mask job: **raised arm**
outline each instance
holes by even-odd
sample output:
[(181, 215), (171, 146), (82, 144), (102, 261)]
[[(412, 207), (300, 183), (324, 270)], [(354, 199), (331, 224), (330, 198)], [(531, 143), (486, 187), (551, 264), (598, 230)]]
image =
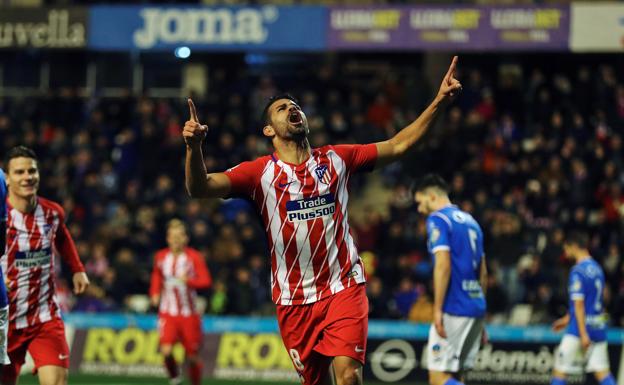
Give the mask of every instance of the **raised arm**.
[(430, 105), (421, 114), (418, 118), (400, 131), (395, 136), (388, 140), (376, 143), (378, 154), (378, 158), (376, 166), (382, 167), (399, 159), (403, 155), (410, 150), (427, 131), (439, 113), (445, 103), (451, 98), (461, 91), (461, 84), (454, 76), (457, 63), (458, 57), (454, 56), (450, 66), (445, 76), (442, 81), (440, 88), (436, 96)]
[(199, 123), (195, 106), (191, 99), (188, 99), (190, 114), (190, 120), (186, 122), (183, 131), (183, 135), (186, 145), (185, 176), (185, 184), (189, 195), (194, 198), (221, 198), (227, 196), (230, 191), (230, 180), (225, 174), (221, 173), (208, 174), (204, 162), (202, 150), (202, 143), (206, 136), (208, 127)]

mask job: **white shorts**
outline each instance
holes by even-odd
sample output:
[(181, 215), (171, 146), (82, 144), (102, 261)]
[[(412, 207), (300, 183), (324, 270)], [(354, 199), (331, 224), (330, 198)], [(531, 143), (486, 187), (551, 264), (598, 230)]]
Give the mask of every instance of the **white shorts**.
[(473, 367), (475, 363), (476, 357), (480, 346), (484, 325), (484, 320), (480, 318), (463, 317), (450, 315), (445, 313), (443, 316), (443, 324), (447, 335), (447, 339), (441, 338), (432, 324), (430, 328), (427, 350), (427, 366), (430, 371), (435, 371), (456, 373)]
[(555, 370), (568, 374), (580, 374), (584, 371), (588, 373), (606, 370), (610, 368), (609, 362), (607, 341), (592, 343), (585, 354), (583, 354), (580, 339), (572, 334), (565, 334), (555, 354), (555, 361), (554, 366)]

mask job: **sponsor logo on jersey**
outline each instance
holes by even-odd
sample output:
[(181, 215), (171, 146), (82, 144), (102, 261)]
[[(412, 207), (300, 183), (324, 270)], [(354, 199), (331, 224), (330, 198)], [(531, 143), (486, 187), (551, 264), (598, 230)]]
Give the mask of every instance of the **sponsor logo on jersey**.
[(462, 280), (462, 290), (463, 290), (468, 293), (469, 297), (474, 299), (483, 297), (483, 294), (481, 286), (479, 281), (477, 280)]
[(284, 179), (284, 180), (279, 182), (278, 185), (279, 188), (285, 188), (291, 184), (295, 182), (293, 181), (289, 181), (288, 179)]
[(608, 317), (604, 314), (598, 314), (596, 315), (587, 315), (586, 317), (586, 321), (587, 325), (596, 328), (604, 328), (606, 325), (607, 319)]
[(479, 281), (475, 280), (462, 280), (462, 289), (466, 291), (479, 291), (481, 290), (481, 286)]
[(18, 268), (31, 268), (38, 267), (50, 264), (51, 260), (52, 253), (50, 248), (45, 248), (45, 249), (26, 251), (17, 251), (15, 254), (15, 266)]
[(332, 215), (335, 211), (335, 201), (334, 196), (330, 193), (324, 195), (298, 200), (289, 201), (286, 203), (287, 215), (288, 220), (292, 222), (298, 222), (312, 220), (326, 216)]

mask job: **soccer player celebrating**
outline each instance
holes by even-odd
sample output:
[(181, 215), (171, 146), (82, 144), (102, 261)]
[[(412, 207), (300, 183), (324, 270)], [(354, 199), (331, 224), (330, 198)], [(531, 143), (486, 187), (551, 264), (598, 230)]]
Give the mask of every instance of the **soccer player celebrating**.
[[(7, 337), (8, 331), (8, 312), (9, 310), (6, 286), (2, 269), (0, 267), (0, 365), (6, 365), (10, 363), (7, 351), (7, 345), (8, 341)], [(6, 219), (7, 211), (6, 202), (7, 192), (4, 173), (2, 169), (0, 169), (0, 249), (4, 254), (4, 250), (6, 243)]]
[(3, 385), (16, 384), (27, 350), (33, 358), (40, 385), (66, 385), (69, 363), (69, 350), (66, 340), (64, 326), (55, 295), (55, 253), (59, 253), (73, 273), (74, 294), (84, 293), (89, 283), (72, 238), (64, 222), (65, 213), (61, 206), (37, 195), (40, 178), (37, 157), (31, 149), (19, 145), (8, 152), (5, 163), (7, 169), (8, 201), (7, 239), (5, 252), (0, 261), (8, 283), (9, 309), (8, 353), (11, 363), (3, 368), (1, 379)]
[(556, 353), (552, 380), (550, 385), (565, 385), (567, 374), (580, 374), (584, 370), (589, 373), (593, 372), (596, 379), (600, 385), (616, 385), (615, 380), (610, 371), (609, 361), (606, 338), (606, 328), (603, 310), (603, 290), (605, 286), (605, 279), (603, 271), (599, 264), (591, 257), (588, 248), (589, 239), (586, 234), (574, 231), (569, 234), (564, 242), (564, 250), (566, 257), (576, 262), (570, 273), (568, 290), (569, 294), (569, 313), (553, 323), (553, 331), (560, 331), (567, 327), (566, 331)]
[(416, 187), (415, 198), (420, 213), (427, 215), (428, 249), (434, 260), (434, 323), (430, 329), (427, 350), (427, 357), (430, 385), (454, 385), (461, 384), (462, 372), (473, 367), (484, 332), (484, 319), (486, 307), (484, 292), (486, 285), (487, 274), (483, 246), (483, 237), (481, 228), (472, 216), (451, 203), (448, 195), (449, 189), (445, 181), (438, 175), (426, 175)]
[(304, 384), (331, 384), (333, 376), (337, 385), (361, 384), (368, 325), (368, 304), (365, 292), (365, 272), (349, 228), (347, 211), (348, 199), (348, 182), (352, 173), (383, 166), (398, 159), (415, 145), (430, 126), (446, 101), (460, 91), (461, 85), (454, 76), (457, 60), (455, 56), (434, 100), (419, 117), (389, 140), (365, 145), (331, 145), (311, 149), (308, 139), (308, 119), (294, 98), (287, 94), (273, 97), (265, 107), (263, 134), (272, 141), (275, 153), (239, 164), (223, 173), (207, 173), (201, 148), (208, 127), (200, 124), (193, 102), (189, 100), (190, 120), (185, 123), (183, 134), (186, 144), (186, 185), (190, 195), (197, 198), (226, 197), (245, 197), (254, 202), (266, 229), (270, 249), (272, 298), (277, 305), (277, 318), (283, 341), (296, 369)]
[(202, 337), (201, 318), (195, 307), (196, 289), (208, 288), (211, 283), (211, 278), (200, 251), (187, 247), (188, 239), (185, 227), (182, 221), (173, 218), (167, 226), (167, 240), (168, 248), (160, 250), (155, 254), (150, 289), (150, 296), (152, 304), (159, 307), (160, 348), (164, 358), (164, 363), (172, 385), (180, 384), (182, 380), (172, 350), (173, 346), (176, 342), (181, 341), (186, 351), (186, 357), (189, 363), (189, 376), (192, 385), (200, 385), (202, 368), (201, 360), (198, 354), (201, 345)]

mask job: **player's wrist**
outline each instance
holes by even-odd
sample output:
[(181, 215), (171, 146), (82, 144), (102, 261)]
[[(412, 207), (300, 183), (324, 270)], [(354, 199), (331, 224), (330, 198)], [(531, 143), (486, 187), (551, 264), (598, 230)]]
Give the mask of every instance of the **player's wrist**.
[(448, 100), (448, 96), (441, 92), (438, 92), (432, 103), (432, 105), (437, 107), (442, 105)]
[(201, 149), (201, 145), (203, 141), (204, 140), (199, 140), (201, 141), (194, 141), (186, 142), (186, 147), (187, 151), (197, 151)]

